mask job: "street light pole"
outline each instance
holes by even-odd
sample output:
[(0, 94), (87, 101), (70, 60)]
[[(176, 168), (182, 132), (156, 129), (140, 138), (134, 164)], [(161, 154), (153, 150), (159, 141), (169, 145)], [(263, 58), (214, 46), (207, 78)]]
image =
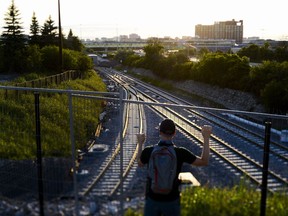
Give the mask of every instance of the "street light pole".
[(62, 32), (61, 21), (60, 6), (60, 0), (58, 0), (58, 13), (59, 29), (59, 67), (60, 73), (62, 73), (63, 65), (62, 50), (62, 45), (63, 47), (62, 40)]

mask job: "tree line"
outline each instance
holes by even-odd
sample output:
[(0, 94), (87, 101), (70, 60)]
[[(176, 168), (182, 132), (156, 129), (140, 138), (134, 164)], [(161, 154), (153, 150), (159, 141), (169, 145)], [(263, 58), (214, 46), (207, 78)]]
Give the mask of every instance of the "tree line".
[[(150, 40), (144, 48), (145, 56), (140, 56), (131, 51), (123, 50), (118, 51), (114, 58), (125, 65), (150, 69), (158, 76), (162, 78), (181, 81), (190, 79), (222, 87), (227, 88), (250, 92), (261, 98), (262, 102), (270, 113), (288, 113), (288, 47), (286, 42), (280, 43), (275, 49), (271, 49), (268, 42), (261, 47), (254, 44), (243, 48), (236, 54), (229, 52), (225, 53), (221, 52), (211, 53), (206, 49), (202, 49), (197, 52), (190, 48), (184, 49), (174, 53), (169, 53), (165, 52), (164, 47), (159, 39), (155, 38)], [(78, 37), (74, 36), (71, 29), (67, 37), (62, 36), (63, 49), (63, 65), (60, 65), (59, 58), (59, 33), (50, 15), (41, 27), (34, 12), (32, 16), (29, 35), (25, 37), (21, 23), (20, 14), (13, 1), (5, 16), (5, 23), (4, 30), (0, 38), (0, 72), (21, 73), (34, 72), (39, 73), (52, 74), (59, 73), (59, 68), (66, 69), (86, 70), (92, 67), (92, 60), (82, 52), (84, 47)], [(198, 54), (199, 62), (190, 62), (189, 58), (191, 54)], [(258, 66), (250, 68), (249, 61), (258, 62), (263, 62)]]
[[(266, 107), (267, 111), (271, 113), (286, 114), (288, 111), (288, 50), (286, 45), (277, 47), (275, 50), (270, 49), (268, 44), (265, 44), (263, 48), (253, 44), (245, 48), (243, 48), (236, 54), (230, 52), (224, 53), (219, 51), (213, 53), (203, 49), (198, 52), (185, 49), (175, 53), (171, 53), (165, 52), (164, 47), (159, 39), (151, 39), (144, 48), (145, 56), (140, 56), (131, 51), (123, 50), (118, 51), (114, 57), (117, 61), (121, 60), (122, 64), (133, 67), (142, 67), (150, 70), (161, 79), (168, 79), (178, 81), (189, 80), (189, 79), (225, 88), (233, 89), (252, 93), (261, 99), (261, 101)], [(253, 67), (249, 64), (255, 53), (253, 51), (258, 50), (258, 61), (263, 63)], [(189, 53), (198, 54), (199, 61), (194, 62), (189, 60)]]
[[(1, 35), (0, 40), (0, 72), (19, 73), (36, 72), (55, 73), (59, 72), (59, 69), (68, 69), (85, 70), (92, 67), (92, 63), (89, 57), (83, 54), (84, 47), (78, 37), (73, 35), (71, 28), (67, 37), (64, 36), (57, 31), (58, 28), (50, 15), (41, 27), (34, 12), (31, 20), (30, 29), (30, 34), (25, 36), (23, 29), (20, 16), (20, 13), (13, 1), (9, 7), (4, 19), (5, 23), (4, 30)], [(63, 47), (63, 65), (60, 65), (59, 54), (59, 46)], [(62, 35), (61, 39), (59, 35)]]

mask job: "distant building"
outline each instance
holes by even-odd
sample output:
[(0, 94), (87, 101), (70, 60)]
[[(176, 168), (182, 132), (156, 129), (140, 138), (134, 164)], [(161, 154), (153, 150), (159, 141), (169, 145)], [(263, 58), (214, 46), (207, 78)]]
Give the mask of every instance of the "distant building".
[(226, 52), (232, 49), (233, 48), (238, 47), (240, 47), (235, 44), (236, 41), (233, 39), (204, 39), (196, 38), (188, 42), (190, 47), (196, 48), (196, 50), (199, 50), (203, 48), (207, 48), (208, 50), (212, 52), (221, 51)]
[(127, 35), (120, 35), (119, 37), (119, 41), (122, 42), (127, 42), (129, 40)]
[(137, 41), (141, 40), (141, 37), (137, 34), (133, 33), (129, 35), (129, 40), (132, 41)]
[(237, 44), (241, 44), (243, 41), (243, 20), (237, 21), (233, 20), (231, 21), (227, 21), (215, 22), (214, 25), (203, 25), (199, 24), (195, 26), (195, 37), (197, 37), (201, 39), (224, 39), (235, 40)]
[(192, 40), (195, 39), (191, 36), (182, 36), (182, 40), (189, 41), (187, 40)]

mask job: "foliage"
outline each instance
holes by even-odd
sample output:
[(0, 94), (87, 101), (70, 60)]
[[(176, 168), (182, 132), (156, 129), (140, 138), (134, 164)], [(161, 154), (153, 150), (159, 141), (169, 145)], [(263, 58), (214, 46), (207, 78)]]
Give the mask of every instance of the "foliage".
[(1, 71), (5, 71), (5, 64), (4, 60), (5, 56), (3, 46), (1, 46), (1, 39), (0, 42), (0, 74), (1, 72)]
[[(10, 93), (7, 99), (1, 93), (0, 108), (1, 106), (0, 119), (1, 123), (0, 149), (1, 158), (20, 159), (34, 158), (36, 153), (35, 134), (35, 122), (34, 115), (30, 115), (34, 112), (34, 96), (31, 94), (23, 94), (23, 92), (17, 96)], [(41, 93), (40, 99), (41, 138), (43, 157), (54, 156), (69, 156), (71, 153), (69, 126), (68, 99), (66, 94), (55, 94)], [(100, 100), (90, 100), (89, 104), (83, 99), (75, 99), (73, 100), (74, 116), (75, 138), (76, 148), (83, 148), (93, 132), (96, 128), (98, 121), (98, 117), (102, 109)], [(65, 82), (56, 88), (65, 89), (97, 91), (105, 92), (106, 88), (100, 77), (93, 72), (88, 72), (85, 80), (79, 80)], [(89, 108), (89, 112), (87, 112), (87, 105)], [(31, 74), (31, 78), (35, 76)]]
[[(63, 49), (62, 53), (63, 57), (63, 69), (66, 70), (72, 69), (84, 71), (92, 68), (93, 66), (92, 60), (86, 55), (80, 52), (75, 51), (66, 49)], [(45, 46), (40, 50), (42, 59), (42, 65), (43, 69), (45, 69), (50, 72), (49, 73), (53, 74), (57, 73), (59, 66), (59, 48), (56, 46)]]
[(54, 19), (53, 21), (50, 15), (49, 17), (45, 22), (41, 30), (41, 44), (42, 48), (44, 46), (55, 45), (57, 44), (56, 37), (57, 32), (56, 34), (57, 27), (55, 26)]
[(58, 47), (54, 46), (46, 46), (41, 49), (42, 62), (42, 66), (48, 71), (51, 71), (51, 73), (56, 73), (54, 72), (58, 71), (59, 65), (59, 52)]
[(64, 48), (65, 48), (81, 52), (82, 51), (84, 50), (84, 46), (81, 42), (78, 37), (73, 35), (72, 29), (71, 28), (67, 37), (67, 40), (64, 40)]
[(154, 74), (161, 79), (167, 79), (177, 81), (187, 80), (190, 79), (224, 88), (228, 88), (252, 93), (259, 97), (268, 110), (273, 113), (278, 113), (285, 114), (288, 110), (287, 104), (288, 92), (287, 88), (288, 70), (288, 61), (279, 62), (273, 61), (265, 61), (261, 66), (250, 67), (248, 55), (253, 59), (268, 59), (276, 56), (276, 52), (279, 59), (285, 59), (287, 47), (285, 43), (275, 51), (273, 55), (268, 43), (261, 47), (255, 45), (251, 45), (246, 49), (243, 48), (240, 52), (241, 55), (229, 53), (218, 53), (205, 52), (204, 48), (199, 62), (190, 62), (186, 51), (181, 50), (177, 53), (172, 53), (164, 55), (163, 48), (159, 40), (151, 40), (144, 49), (146, 54), (143, 58), (129, 51), (122, 51), (117, 53), (115, 57), (123, 60), (122, 64), (134, 67), (141, 67), (152, 70)]
[(260, 58), (260, 50), (258, 46), (254, 44), (251, 44), (250, 46), (242, 48), (238, 53), (238, 55), (243, 56), (245, 56), (249, 57), (250, 61), (253, 62), (257, 62), (261, 61)]
[(40, 27), (38, 21), (36, 17), (35, 12), (34, 12), (32, 17), (32, 21), (30, 27), (30, 36), (31, 34), (29, 44), (39, 44), (40, 36), (39, 38), (40, 31)]
[[(200, 216), (219, 215), (227, 216), (236, 215), (247, 216), (260, 214), (260, 202), (261, 194), (252, 189), (250, 189), (244, 186), (236, 186), (230, 189), (228, 188), (212, 188), (210, 189), (201, 187), (197, 187), (186, 190), (183, 194), (181, 202), (182, 210), (181, 215), (192, 215), (196, 214)], [(286, 213), (284, 206), (287, 206), (288, 202), (287, 196), (279, 194), (268, 196), (267, 202), (266, 215), (285, 215)]]
[(1, 36), (1, 43), (3, 47), (3, 51), (5, 54), (3, 59), (4, 63), (4, 70), (7, 70), (11, 72), (21, 72), (22, 64), (21, 66), (21, 61), (17, 60), (22, 57), (25, 43), (25, 39), (23, 33), (23, 28), (21, 25), (21, 20), (19, 11), (15, 5), (13, 0), (4, 19), (7, 26), (3, 26), (4, 30)]
[(251, 72), (251, 76), (253, 80), (253, 84), (260, 89), (260, 92), (257, 92), (261, 97), (263, 101), (267, 108), (269, 108), (271, 112), (281, 113), (281, 112), (285, 114), (288, 109), (288, 62), (284, 62), (280, 63), (266, 61), (261, 66), (253, 68)]
[(250, 73), (251, 85), (251, 91), (260, 96), (261, 96), (263, 102), (266, 107), (272, 112), (282, 113), (286, 113), (288, 109), (288, 67), (288, 62), (283, 62), (281, 63), (266, 61), (262, 63), (264, 64), (252, 68)]
[(160, 41), (160, 40), (154, 38), (149, 40), (146, 46), (144, 47), (145, 55), (144, 57), (140, 57), (140, 56), (131, 51), (121, 50), (116, 53), (114, 59), (120, 62), (125, 65), (135, 67), (141, 67), (145, 68), (150, 69), (158, 76), (162, 78), (165, 78), (179, 80), (183, 80), (187, 78), (186, 75), (180, 76), (175, 76), (175, 71), (177, 75), (179, 73), (174, 70), (181, 68), (181, 65), (185, 63), (189, 60), (188, 57), (188, 53), (186, 50), (175, 53), (168, 53), (166, 58), (164, 55), (164, 48)]
[(192, 75), (193, 72), (194, 74), (195, 67), (196, 67), (194, 62), (186, 62), (182, 64), (178, 64), (174, 66), (174, 70), (172, 74), (171, 72), (170, 78), (173, 80), (186, 80), (191, 79)]
[[(70, 69), (77, 69), (77, 62), (78, 64), (77, 59), (77, 54), (73, 54), (75, 53), (71, 50), (65, 49), (62, 51), (63, 59), (63, 68), (65, 69), (69, 68)], [(57, 50), (58, 52), (58, 47)]]
[[(261, 197), (260, 192), (243, 185), (242, 185), (231, 188), (218, 188), (196, 187), (189, 188), (183, 191), (181, 195), (181, 216), (188, 216), (192, 215), (203, 216), (213, 216), (217, 215), (226, 216), (245, 216), (260, 215)], [(288, 196), (280, 193), (276, 193), (274, 194), (270, 194), (267, 196), (266, 207), (266, 215), (273, 216), (287, 216)], [(143, 215), (142, 210), (135, 211), (128, 209), (125, 214), (130, 216), (137, 215)]]
[(242, 90), (246, 88), (246, 82), (248, 78), (250, 69), (247, 58), (244, 57), (242, 58), (235, 54), (208, 53), (202, 58), (196, 66), (197, 68), (193, 74), (192, 72), (192, 78), (198, 81), (207, 83), (212, 85), (216, 85), (222, 87), (226, 87), (235, 89)]
[(264, 104), (272, 113), (278, 113), (285, 114), (288, 109), (288, 81), (277, 81), (273, 80), (266, 84), (264, 89), (261, 90), (261, 97)]
[(120, 62), (125, 65), (131, 65), (130, 61), (132, 61), (127, 59), (131, 58), (130, 59), (134, 57), (135, 56), (133, 51), (127, 50), (129, 51), (125, 50), (119, 50), (114, 57), (114, 61), (115, 60), (118, 62)]
[(147, 44), (144, 48), (145, 55), (144, 59), (144, 63), (146, 67), (146, 68), (151, 69), (156, 73), (160, 72), (159, 71), (157, 67), (159, 64), (159, 63), (163, 58), (162, 53), (163, 55), (164, 49), (164, 48), (159, 39), (152, 39), (148, 40)]
[(284, 42), (279, 44), (279, 46), (277, 46), (274, 52), (275, 58), (276, 61), (279, 62), (288, 61), (288, 45), (286, 41)]
[[(35, 73), (31, 73), (29, 74), (25, 74), (23, 77), (25, 81), (35, 80), (39, 78), (40, 78), (39, 74)], [(19, 79), (15, 80), (15, 82), (19, 81), (17, 80)]]
[(26, 58), (23, 59), (23, 62), (25, 62), (25, 72), (36, 72), (40, 71), (40, 70), (42, 66), (42, 57), (41, 52), (38, 45), (34, 44), (28, 45), (25, 51), (26, 55)]
[(271, 60), (269, 61), (275, 60), (279, 62), (288, 61), (288, 52), (287, 45), (286, 43), (282, 44), (279, 41), (279, 45), (276, 48), (272, 49), (267, 41), (263, 46), (259, 46), (255, 44), (252, 44), (246, 47), (241, 48), (241, 49), (237, 54), (242, 57), (245, 56), (249, 58), (251, 62), (256, 62), (261, 63), (262, 61), (266, 61)]
[(77, 56), (77, 69), (81, 71), (85, 71), (89, 69), (92, 69), (94, 65), (93, 64), (92, 59), (88, 57), (88, 56), (83, 53), (82, 53), (75, 51), (74, 50), (74, 54), (78, 55)]
[[(30, 26), (30, 34), (28, 39), (28, 43), (23, 34), (21, 19), (19, 17), (20, 14), (13, 1), (4, 19), (6, 24), (3, 28), (5, 28), (0, 38), (0, 72), (19, 73), (27, 73), (43, 71), (47, 72), (48, 70), (52, 74), (59, 71), (59, 53), (57, 53), (56, 46), (59, 46), (59, 35), (54, 21), (50, 15), (41, 27), (39, 24), (36, 15), (33, 13)], [(86, 70), (92, 68), (92, 62), (82, 54), (76, 53), (72, 53), (64, 49), (63, 56), (64, 69), (73, 69)], [(62, 39), (64, 48), (80, 52), (84, 51), (84, 47), (78, 37), (73, 35), (71, 28), (67, 39), (63, 37)]]
[(136, 212), (130, 208), (128, 208), (125, 212), (124, 216), (140, 216), (143, 215), (139, 212)]
[(202, 48), (201, 48), (198, 54), (200, 58), (201, 58), (210, 52), (208, 48), (204, 47)]

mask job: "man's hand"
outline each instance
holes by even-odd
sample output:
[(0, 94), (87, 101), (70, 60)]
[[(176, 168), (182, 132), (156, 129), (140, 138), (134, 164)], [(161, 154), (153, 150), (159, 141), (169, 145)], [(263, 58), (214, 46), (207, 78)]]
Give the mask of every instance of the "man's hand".
[(195, 161), (192, 164), (196, 166), (207, 166), (209, 163), (209, 156), (210, 152), (209, 141), (210, 136), (212, 133), (212, 127), (209, 125), (205, 125), (201, 128), (201, 132), (204, 139), (203, 142), (203, 147), (201, 157), (197, 157)]
[(136, 134), (137, 140), (139, 144), (143, 144), (144, 143), (146, 139), (146, 135), (143, 133), (138, 133), (140, 134)]
[(140, 134), (136, 134), (138, 145), (138, 149), (137, 158), (138, 164), (141, 168), (142, 167), (145, 165), (141, 162), (140, 158), (142, 151), (142, 146), (146, 139), (146, 135), (143, 133), (138, 133)]
[(212, 133), (212, 126), (208, 125), (204, 125), (201, 130), (202, 135), (204, 139), (209, 139), (209, 138)]

